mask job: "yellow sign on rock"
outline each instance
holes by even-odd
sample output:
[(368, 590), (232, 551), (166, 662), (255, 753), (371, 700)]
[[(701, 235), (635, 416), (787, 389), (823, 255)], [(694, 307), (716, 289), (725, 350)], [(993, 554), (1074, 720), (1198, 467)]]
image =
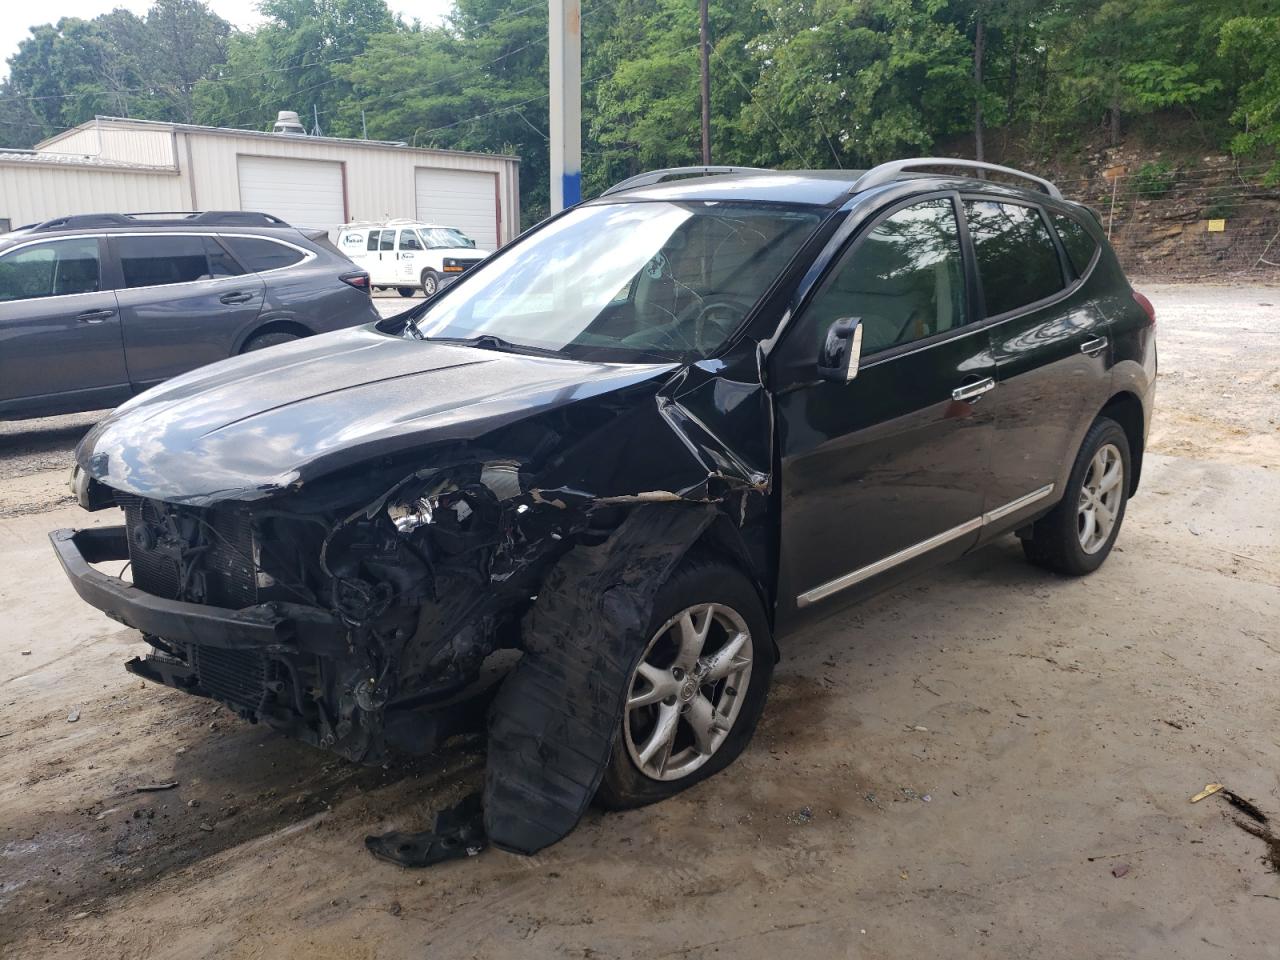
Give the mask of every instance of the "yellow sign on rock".
[(1210, 219), (1206, 221), (1206, 228), (1207, 232), (1225, 232), (1226, 219)]

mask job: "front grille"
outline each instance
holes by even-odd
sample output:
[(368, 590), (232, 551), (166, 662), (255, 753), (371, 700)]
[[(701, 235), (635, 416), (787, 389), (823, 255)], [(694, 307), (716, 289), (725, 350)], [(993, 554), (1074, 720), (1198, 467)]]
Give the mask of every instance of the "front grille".
[(251, 651), (231, 650), (195, 645), (190, 648), (191, 664), (196, 671), (200, 687), (214, 698), (255, 712), (261, 704), (267, 689), (269, 666), (266, 657)]

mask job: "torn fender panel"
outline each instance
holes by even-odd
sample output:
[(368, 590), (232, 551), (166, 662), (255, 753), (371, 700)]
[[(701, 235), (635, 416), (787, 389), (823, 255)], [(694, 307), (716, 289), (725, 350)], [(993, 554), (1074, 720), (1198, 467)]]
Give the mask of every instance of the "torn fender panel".
[(563, 838), (576, 826), (594, 795), (603, 776), (622, 715), (627, 684), (648, 639), (650, 613), (657, 590), (717, 514), (710, 505), (653, 504), (637, 507), (605, 543), (596, 547), (581, 546), (565, 555), (547, 576), (524, 626), (525, 654), (499, 692), (491, 714), (484, 803), (486, 832), (495, 846), (530, 855)]
[(526, 418), (651, 380), (655, 389), (678, 364), (606, 364), (496, 352), (464, 346), (402, 339), (361, 328), (325, 335), (219, 362), (175, 379), (130, 401), (92, 430), (77, 450), (78, 463), (91, 477), (115, 490), (199, 507), (230, 499), (256, 500), (369, 460), (419, 450), (427, 444), (474, 439)]

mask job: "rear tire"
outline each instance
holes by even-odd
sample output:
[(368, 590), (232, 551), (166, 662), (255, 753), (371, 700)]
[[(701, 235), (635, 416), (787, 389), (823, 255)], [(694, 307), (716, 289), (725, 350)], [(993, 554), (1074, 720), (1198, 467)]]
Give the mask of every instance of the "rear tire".
[(429, 268), (424, 270), (421, 276), (421, 282), (423, 291), (426, 297), (433, 297), (439, 290), (439, 275), (433, 270)]
[[(628, 701), (654, 697), (650, 702), (625, 707), (610, 761), (595, 800), (606, 809), (629, 809), (664, 800), (712, 776), (733, 762), (749, 742), (764, 708), (775, 660), (766, 613), (754, 586), (735, 567), (713, 558), (689, 557), (657, 592), (650, 620), (648, 645), (640, 665), (628, 682)], [(680, 647), (682, 615), (694, 610), (688, 625), (704, 639), (683, 669), (685, 651)], [(642, 767), (638, 761), (648, 744), (666, 742)], [(654, 740), (665, 717), (673, 731), (668, 741)], [(744, 631), (748, 636), (738, 644), (734, 640)], [(698, 723), (710, 716), (716, 723)]]
[(1024, 554), (1033, 563), (1067, 576), (1082, 576), (1099, 568), (1109, 555), (1122, 524), (1127, 503), (1131, 463), (1131, 454), (1126, 433), (1117, 422), (1101, 416), (1092, 425), (1084, 438), (1061, 499), (1052, 511), (1033, 525), (1031, 537), (1023, 540)]
[(245, 343), (240, 352), (243, 354), (289, 342), (301, 338), (297, 334), (285, 332), (273, 332), (258, 335), (251, 338)]
[(399, 295), (406, 298), (412, 297), (416, 292), (416, 288), (412, 287), (402, 286), (396, 288)]

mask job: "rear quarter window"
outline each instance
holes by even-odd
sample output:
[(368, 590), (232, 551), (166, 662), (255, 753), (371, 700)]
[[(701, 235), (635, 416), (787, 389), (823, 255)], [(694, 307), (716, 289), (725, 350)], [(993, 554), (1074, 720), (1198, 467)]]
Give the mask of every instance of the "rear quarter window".
[(258, 273), (295, 265), (304, 259), (305, 254), (296, 248), (264, 238), (238, 237), (222, 237), (222, 242), (228, 246), (236, 257), (248, 269)]
[(1050, 217), (1058, 233), (1069, 260), (1077, 276), (1083, 276), (1091, 263), (1099, 245), (1085, 227), (1073, 217), (1057, 212), (1051, 212)]
[(988, 316), (1002, 314), (1053, 296), (1064, 288), (1065, 283), (1056, 246), (1037, 207), (1019, 204), (981, 200), (966, 200), (964, 204)]

